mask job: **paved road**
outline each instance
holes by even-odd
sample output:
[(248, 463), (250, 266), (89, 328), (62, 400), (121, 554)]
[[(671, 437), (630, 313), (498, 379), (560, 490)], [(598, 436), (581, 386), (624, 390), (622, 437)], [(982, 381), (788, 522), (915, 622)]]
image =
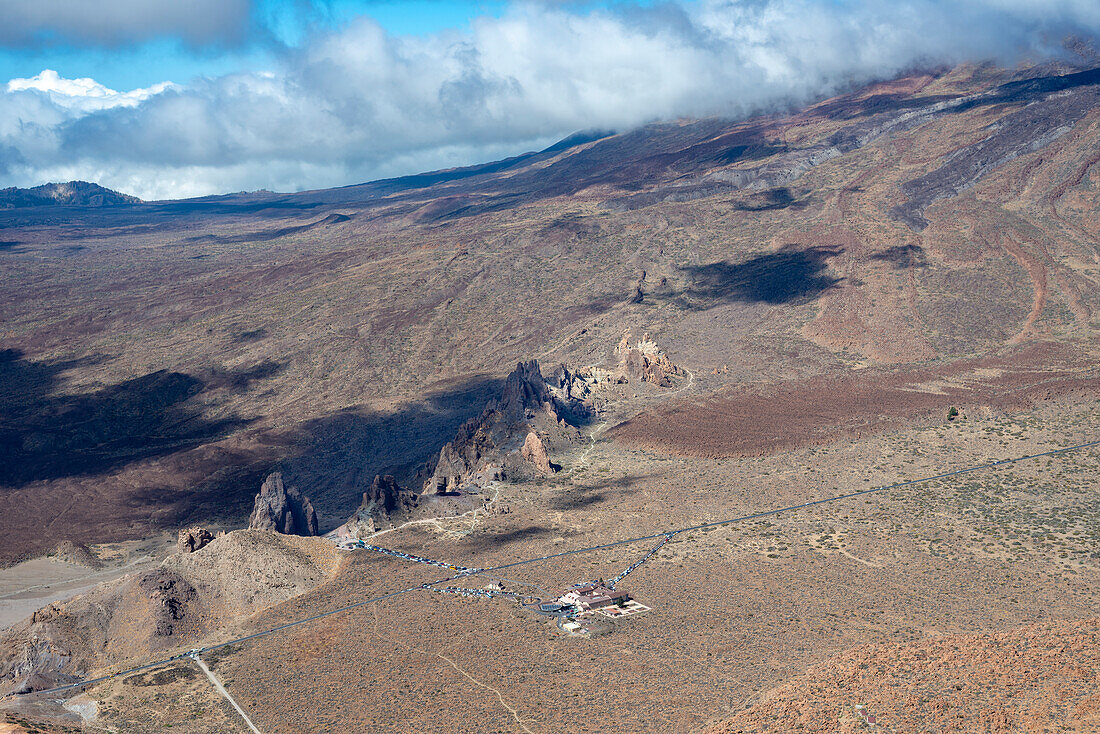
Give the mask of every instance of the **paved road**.
[(988, 463), (971, 467), (846, 494), (834, 496), (799, 504), (727, 519), (659, 532), (649, 535), (606, 543), (475, 570), (468, 574), (469, 576), (511, 568), (561, 557), (671, 536), (692, 531), (766, 517), (786, 512), (867, 495), (935, 480), (974, 472), (1027, 460), (1066, 453), (1086, 448), (1100, 446), (1100, 440), (1051, 451), (1017, 457)]
[[(1032, 455), (1028, 455), (997, 461), (888, 485), (722, 520), (658, 532), (654, 534), (575, 549), (486, 568), (467, 569), (453, 576), (395, 591), (223, 643), (199, 649), (195, 652), (201, 653), (258, 638), (329, 616), (390, 599), (410, 592), (434, 588), (441, 584), (478, 575), (562, 557), (672, 536), (682, 533), (770, 516), (782, 513), (885, 491), (1043, 457), (1063, 454), (1100, 445), (1099, 440)], [(26, 695), (49, 695), (72, 690), (164, 664), (188, 656), (181, 654), (173, 657), (88, 680)]]

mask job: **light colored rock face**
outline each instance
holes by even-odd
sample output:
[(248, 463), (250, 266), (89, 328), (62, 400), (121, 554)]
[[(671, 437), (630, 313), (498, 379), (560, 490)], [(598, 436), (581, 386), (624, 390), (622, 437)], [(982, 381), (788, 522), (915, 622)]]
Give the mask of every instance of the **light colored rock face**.
[(521, 450), (521, 454), (523, 458), (530, 462), (541, 475), (550, 475), (554, 470), (550, 462), (545, 448), (541, 440), (535, 432), (532, 431), (528, 433)]
[(650, 337), (648, 333), (635, 343), (630, 343), (630, 331), (626, 331), (615, 351), (619, 364), (618, 373), (630, 380), (638, 380), (662, 387), (670, 387), (672, 383), (670, 377), (684, 375), (683, 370), (672, 362)]
[(203, 548), (214, 539), (214, 535), (208, 530), (199, 526), (195, 526), (180, 531), (178, 536), (177, 545), (177, 551), (183, 553), (189, 553), (197, 551)]
[(287, 487), (284, 483), (281, 473), (276, 472), (266, 478), (255, 500), (254, 509), (249, 520), (249, 529), (267, 530), (289, 535), (315, 536), (320, 534), (316, 513), (309, 499), (295, 487)]

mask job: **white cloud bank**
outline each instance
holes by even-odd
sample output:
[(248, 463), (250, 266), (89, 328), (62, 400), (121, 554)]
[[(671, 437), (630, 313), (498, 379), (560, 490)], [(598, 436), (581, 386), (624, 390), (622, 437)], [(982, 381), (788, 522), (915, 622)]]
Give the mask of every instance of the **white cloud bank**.
[(125, 92), (118, 92), (103, 85), (90, 78), (65, 79), (54, 70), (46, 69), (36, 76), (29, 78), (13, 78), (6, 84), (7, 92), (32, 91), (40, 93), (58, 108), (80, 115), (120, 107), (135, 107), (145, 100), (170, 89), (178, 89), (177, 85), (167, 82), (162, 82), (147, 88), (141, 88)]
[(1006, 63), (1053, 54), (1068, 33), (1094, 38), (1100, 30), (1100, 2), (1025, 2), (1021, 0), (912, 0), (892, 3), (822, 0), (704, 0), (698, 3), (581, 12), (543, 4), (514, 5), (502, 18), (478, 18), (468, 33), (448, 32), (428, 38), (390, 36), (365, 17), (340, 30), (310, 37), (301, 47), (283, 52), (278, 67), (264, 74), (239, 74), (118, 94), (90, 80), (66, 80), (46, 72), (31, 80), (12, 80), (0, 95), (0, 183), (27, 186), (49, 180), (84, 178), (146, 198), (187, 196), (254, 188), (289, 190), (338, 185), (495, 158), (536, 147), (581, 128), (627, 128), (656, 119), (718, 114), (737, 115), (823, 96), (854, 83), (889, 77), (918, 65), (990, 59)]

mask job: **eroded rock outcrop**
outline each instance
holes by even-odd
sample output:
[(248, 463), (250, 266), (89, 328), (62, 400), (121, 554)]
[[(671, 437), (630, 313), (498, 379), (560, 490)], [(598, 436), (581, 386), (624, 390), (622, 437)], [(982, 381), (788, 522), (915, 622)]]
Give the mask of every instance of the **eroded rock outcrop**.
[(632, 341), (629, 329), (624, 334), (614, 351), (613, 359), (600, 366), (593, 366), (573, 371), (563, 365), (558, 368), (552, 380), (555, 393), (568, 398), (571, 404), (582, 403), (589, 413), (597, 410), (595, 391), (601, 386), (626, 384), (632, 382), (645, 382), (661, 387), (672, 387), (672, 378), (686, 376), (686, 371), (674, 363), (646, 332), (640, 340)]
[(498, 444), (492, 437), (497, 419), (501, 414), (488, 410), (478, 418), (469, 420), (459, 428), (454, 439), (442, 448), (431, 477), (424, 485), (424, 491), (429, 493), (444, 494), (456, 493), (469, 479), (493, 462), (498, 452)]
[(629, 331), (627, 330), (615, 351), (618, 362), (618, 372), (629, 380), (637, 380), (663, 387), (672, 387), (671, 377), (683, 376), (684, 371), (672, 362), (650, 337), (648, 333), (635, 343), (631, 344)]
[(337, 531), (339, 535), (347, 535), (362, 537), (377, 531), (382, 527), (395, 525), (397, 521), (406, 517), (419, 503), (419, 498), (416, 492), (402, 488), (392, 475), (376, 475), (368, 491), (364, 492), (362, 503), (349, 520)]
[(203, 548), (214, 539), (214, 535), (208, 530), (199, 526), (192, 527), (179, 531), (177, 542), (177, 551), (183, 553), (188, 553), (195, 552)]
[(452, 514), (481, 506), (488, 511), (501, 511), (488, 494), (479, 501), (475, 495), (495, 482), (511, 478), (545, 476), (561, 469), (551, 458), (553, 451), (578, 443), (581, 435), (576, 427), (593, 413), (589, 387), (562, 365), (549, 382), (543, 377), (538, 361), (520, 362), (504, 381), (498, 396), (488, 401), (480, 415), (467, 421), (458, 428), (453, 439), (442, 447), (434, 462), (423, 467), (413, 480), (419, 492), (401, 487), (392, 476), (377, 476), (356, 512), (336, 533), (343, 536), (364, 537), (409, 518)]
[(555, 409), (554, 398), (542, 374), (537, 360), (518, 363), (516, 368), (506, 378), (500, 398), (487, 404), (486, 412), (497, 411), (507, 420), (522, 420), (533, 415), (535, 411)]
[(363, 504), (376, 509), (388, 516), (396, 513), (409, 511), (417, 505), (417, 494), (401, 488), (392, 475), (376, 475), (369, 490), (363, 494)]
[(267, 477), (255, 499), (254, 508), (249, 520), (249, 529), (267, 530), (289, 535), (313, 536), (320, 535), (316, 513), (309, 499), (295, 487), (285, 485), (281, 473), (275, 472)]
[[(467, 486), (483, 486), (492, 481), (505, 478), (510, 472), (529, 474), (532, 468), (537, 473), (548, 473), (552, 471), (548, 452), (555, 442), (566, 443), (577, 440), (579, 433), (573, 425), (591, 413), (591, 406), (573, 392), (578, 387), (566, 367), (559, 368), (552, 387), (544, 378), (536, 360), (518, 363), (506, 379), (499, 398), (489, 402), (480, 416), (465, 423), (458, 431), (454, 439), (442, 448), (431, 475), (425, 483), (423, 492), (433, 494), (457, 493)], [(532, 433), (539, 447), (526, 445)]]
[(561, 468), (550, 461), (544, 445), (535, 431), (529, 432), (521, 449), (521, 454), (523, 458), (530, 462), (541, 475), (548, 475), (553, 473)]

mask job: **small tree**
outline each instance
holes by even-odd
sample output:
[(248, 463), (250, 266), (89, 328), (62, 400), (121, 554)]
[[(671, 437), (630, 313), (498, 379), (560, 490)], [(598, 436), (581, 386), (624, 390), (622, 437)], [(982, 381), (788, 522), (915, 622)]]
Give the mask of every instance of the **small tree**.
[(959, 410), (953, 406), (948, 409), (947, 415), (947, 420), (950, 421), (955, 419), (959, 414)]

